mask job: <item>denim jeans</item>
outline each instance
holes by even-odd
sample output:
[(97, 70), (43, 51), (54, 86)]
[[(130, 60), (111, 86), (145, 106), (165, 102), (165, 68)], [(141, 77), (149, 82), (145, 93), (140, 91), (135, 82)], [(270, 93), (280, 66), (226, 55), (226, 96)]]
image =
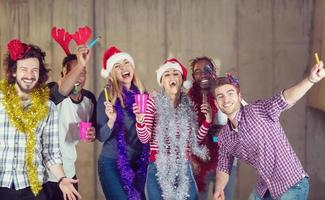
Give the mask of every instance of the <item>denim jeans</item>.
[[(309, 191), (309, 183), (308, 178), (304, 177), (296, 184), (288, 189), (285, 193), (280, 196), (277, 200), (307, 200)], [(249, 198), (249, 200), (275, 200), (273, 199), (272, 199), (269, 192), (268, 192), (263, 196), (265, 197), (260, 197), (257, 193), (255, 189), (251, 194)]]
[(103, 156), (100, 156), (98, 162), (98, 171), (99, 177), (104, 194), (106, 199), (113, 200), (127, 200), (127, 195), (123, 189), (122, 182), (121, 184), (119, 172), (117, 168), (117, 163), (116, 165), (117, 160), (115, 159), (108, 158)]
[(237, 164), (236, 164), (232, 166), (231, 173), (229, 177), (228, 182), (224, 190), (225, 194), (225, 199), (228, 200), (233, 200), (234, 198), (234, 192), (235, 188), (236, 184), (235, 186), (237, 175)]
[[(156, 164), (151, 162), (148, 166), (147, 171), (147, 176), (145, 188), (146, 199), (149, 200), (162, 200), (162, 191), (156, 176), (157, 172), (157, 169)], [(188, 190), (189, 198), (186, 200), (197, 200), (198, 198), (198, 191), (196, 183), (193, 174), (191, 165), (188, 161), (187, 165), (188, 165), (187, 175), (189, 178), (189, 192)]]
[(229, 177), (228, 182), (224, 191), (225, 191), (225, 198), (228, 200), (233, 200), (234, 198), (234, 194), (236, 182), (237, 174), (237, 166), (239, 165), (235, 164), (237, 165), (233, 165), (231, 169), (231, 172)]
[[(127, 193), (124, 191), (122, 181), (121, 183), (119, 170), (117, 167), (117, 159), (108, 158), (103, 156), (100, 156), (98, 162), (98, 169), (99, 177), (104, 194), (106, 199), (113, 200), (127, 200)], [(141, 185), (140, 177), (136, 176), (134, 181), (133, 186), (139, 191), (143, 190), (143, 185)], [(132, 163), (130, 167), (135, 168), (134, 163)], [(144, 200), (144, 194), (142, 193), (142, 197)]]
[[(234, 193), (237, 174), (237, 165), (233, 165), (231, 171), (228, 182), (224, 190), (225, 194), (225, 199), (228, 200), (233, 200), (234, 196)], [(214, 171), (209, 173), (208, 174), (205, 179), (206, 186), (204, 192), (199, 193), (199, 199), (202, 200), (207, 200), (209, 195), (213, 195), (208, 193), (209, 191), (209, 186), (212, 182), (213, 186), (213, 190), (215, 186), (216, 173)]]

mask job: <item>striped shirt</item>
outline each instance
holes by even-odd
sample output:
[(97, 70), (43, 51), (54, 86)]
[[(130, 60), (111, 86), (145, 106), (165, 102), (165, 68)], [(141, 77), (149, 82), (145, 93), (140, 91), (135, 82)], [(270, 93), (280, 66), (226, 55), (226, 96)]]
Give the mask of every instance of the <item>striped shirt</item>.
[(235, 115), (238, 122), (238, 129), (234, 130), (229, 122), (221, 131), (219, 138), (219, 159), (217, 171), (222, 171), (229, 174), (234, 156), (254, 167), (257, 172), (257, 180), (256, 191), (262, 198), (268, 189), (273, 199), (277, 199), (292, 186), (299, 182), (302, 177), (306, 174), (298, 158), (290, 144), (281, 126), (279, 118), (281, 112), (290, 107), (284, 99), (283, 94), (278, 94), (266, 100), (259, 100), (252, 104), (241, 107), (240, 111)]
[[(142, 143), (150, 143), (150, 159), (149, 157), (150, 162), (154, 162), (158, 149), (158, 145), (156, 135), (156, 125), (157, 119), (155, 104), (153, 100), (154, 99), (149, 98), (147, 102), (147, 107), (144, 119), (144, 123), (136, 123), (136, 128), (139, 139)], [(210, 124), (210, 123), (206, 122), (203, 122), (198, 131), (197, 138), (199, 143), (202, 142), (206, 135), (207, 135)], [(187, 152), (189, 153), (187, 156), (189, 159), (190, 151), (189, 145), (187, 148)], [(190, 134), (191, 127), (189, 124), (189, 132)], [(174, 123), (178, 123), (177, 120), (176, 122), (172, 122)], [(168, 141), (167, 143), (167, 149), (168, 147)]]
[[(18, 131), (10, 122), (8, 116), (2, 103), (3, 96), (0, 92), (0, 187), (5, 187), (10, 188), (13, 183), (16, 190), (22, 189), (30, 186), (27, 174), (27, 169), (25, 164), (26, 156), (25, 149), (26, 151), (26, 135), (23, 133)], [(37, 167), (37, 172), (38, 178), (41, 184), (47, 181), (47, 174), (45, 169), (55, 164), (62, 164), (61, 155), (59, 148), (58, 129), (58, 124), (57, 111), (55, 105), (51, 102), (49, 100), (47, 104), (48, 108), (48, 116), (40, 122), (36, 130), (36, 149), (34, 154), (35, 164)]]

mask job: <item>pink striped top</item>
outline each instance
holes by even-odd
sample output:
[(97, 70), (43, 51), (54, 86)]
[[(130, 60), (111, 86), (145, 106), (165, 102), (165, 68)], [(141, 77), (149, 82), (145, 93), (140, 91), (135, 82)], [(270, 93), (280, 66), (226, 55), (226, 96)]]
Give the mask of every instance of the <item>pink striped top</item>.
[[(147, 109), (145, 114), (144, 121), (143, 123), (136, 123), (136, 128), (139, 139), (142, 143), (150, 143), (150, 156), (149, 160), (150, 162), (154, 162), (158, 149), (158, 147), (156, 135), (156, 112), (156, 108), (153, 99), (149, 98), (147, 102)], [(198, 142), (202, 142), (206, 135), (207, 135), (209, 127), (210, 127), (210, 123), (206, 122), (203, 122), (198, 131), (197, 137), (198, 141)], [(187, 153), (187, 157), (189, 160), (190, 156), (190, 151), (191, 153), (189, 146), (187, 148), (188, 155)], [(191, 130), (191, 125), (189, 123), (188, 127), (189, 133), (188, 131), (189, 135)], [(178, 123), (177, 121), (174, 123)], [(177, 136), (179, 136), (178, 133)]]

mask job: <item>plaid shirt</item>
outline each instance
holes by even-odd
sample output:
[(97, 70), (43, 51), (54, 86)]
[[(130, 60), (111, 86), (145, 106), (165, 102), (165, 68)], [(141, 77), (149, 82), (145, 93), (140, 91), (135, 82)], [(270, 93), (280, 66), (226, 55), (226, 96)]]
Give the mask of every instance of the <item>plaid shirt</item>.
[[(25, 151), (26, 143), (26, 138), (25, 134), (18, 131), (10, 122), (7, 114), (1, 102), (4, 96), (0, 93), (0, 187), (5, 187), (10, 188), (12, 183), (14, 184), (16, 190), (22, 189), (30, 186), (28, 179), (26, 166), (25, 163), (26, 155)], [(62, 164), (61, 155), (59, 148), (58, 131), (58, 120), (56, 107), (52, 102), (48, 101), (48, 108), (49, 113), (47, 117), (39, 123), (39, 125), (36, 130), (36, 141), (37, 139), (36, 149), (34, 154), (35, 164), (37, 166), (38, 178), (41, 183), (45, 182), (47, 178), (45, 167), (49, 167), (55, 164)]]
[(220, 134), (219, 151), (219, 161), (217, 170), (228, 173), (231, 168), (234, 156), (254, 167), (258, 174), (256, 189), (257, 192), (262, 198), (268, 189), (273, 199), (277, 199), (291, 187), (297, 183), (306, 174), (297, 156), (291, 146), (280, 124), (279, 117), (281, 112), (289, 107), (281, 93), (266, 100), (260, 100), (252, 104), (246, 106), (242, 106), (236, 117), (238, 124), (238, 130), (233, 130), (229, 122), (225, 125)]

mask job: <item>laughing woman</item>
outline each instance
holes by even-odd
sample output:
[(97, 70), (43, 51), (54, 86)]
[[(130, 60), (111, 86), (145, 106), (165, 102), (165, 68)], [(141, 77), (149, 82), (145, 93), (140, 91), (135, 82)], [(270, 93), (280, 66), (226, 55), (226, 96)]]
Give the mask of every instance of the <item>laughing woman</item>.
[(137, 200), (144, 199), (144, 187), (148, 157), (148, 147), (140, 142), (137, 136), (135, 126), (136, 120), (132, 108), (135, 94), (143, 93), (144, 89), (140, 81), (136, 76), (134, 70), (134, 61), (130, 55), (121, 51), (115, 47), (111, 47), (106, 50), (103, 59), (103, 67), (101, 74), (104, 78), (108, 78), (108, 84), (101, 93), (98, 100), (97, 111), (97, 124), (99, 132), (96, 138), (104, 144), (98, 162), (100, 180), (106, 199), (113, 199), (124, 200), (128, 199)]
[(190, 159), (192, 153), (204, 159), (207, 158), (207, 149), (199, 147), (199, 142), (203, 140), (206, 135), (211, 122), (211, 110), (208, 104), (202, 104), (201, 110), (205, 115), (205, 121), (198, 130), (197, 117), (193, 104), (187, 96), (181, 91), (183, 83), (186, 79), (187, 72), (185, 67), (174, 58), (166, 61), (157, 71), (157, 80), (163, 91), (148, 101), (147, 109), (145, 115), (140, 114), (138, 106), (134, 104), (133, 109), (136, 116), (137, 122), (136, 126), (139, 139), (143, 144), (150, 143), (150, 153), (146, 184), (145, 188), (146, 192), (146, 198), (150, 200), (164, 199), (167, 200), (193, 200), (198, 198), (197, 188), (193, 176)]

